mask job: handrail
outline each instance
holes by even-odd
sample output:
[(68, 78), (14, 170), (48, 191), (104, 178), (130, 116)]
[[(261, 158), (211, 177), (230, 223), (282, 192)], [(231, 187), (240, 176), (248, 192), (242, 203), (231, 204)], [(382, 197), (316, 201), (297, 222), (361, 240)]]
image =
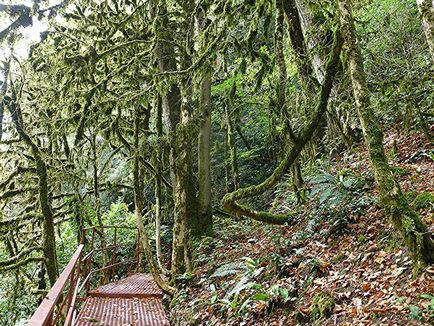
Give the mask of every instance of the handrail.
[(100, 248), (93, 249), (88, 253), (81, 259), (82, 262), (86, 260), (95, 252), (103, 251), (108, 249), (112, 249), (118, 247), (115, 245), (111, 245), (107, 246)]
[[(129, 269), (135, 265), (136, 271), (139, 260), (140, 250), (138, 238), (139, 235), (136, 227), (99, 225), (85, 228), (82, 231), (82, 239), (80, 244), (65, 268), (49, 292), (35, 312), (29, 322), (28, 326), (46, 326), (61, 325), (68, 326), (73, 325), (77, 316), (77, 308), (76, 303), (79, 301), (84, 301), (90, 292), (90, 288), (96, 286), (105, 284), (111, 279), (115, 279), (116, 273), (115, 267), (121, 265), (126, 265), (131, 264)], [(135, 253), (132, 259), (124, 259), (119, 262), (117, 254), (117, 249), (124, 246), (118, 239), (118, 229), (136, 230)], [(113, 244), (106, 244), (101, 247), (98, 247), (106, 242), (100, 242), (96, 241), (96, 237), (104, 237), (105, 230), (113, 228)], [(94, 253), (102, 252), (105, 258), (111, 255), (107, 262), (104, 257), (102, 267), (95, 259)], [(93, 282), (95, 275), (100, 272), (104, 272), (96, 284)], [(101, 235), (97, 230), (102, 229)]]
[(60, 299), (68, 281), (68, 280), (72, 280), (78, 261), (79, 262), (84, 246), (83, 244), (80, 244), (68, 264), (38, 308), (30, 320), (28, 326), (41, 326), (50, 325), (52, 321), (54, 311)]
[(137, 227), (129, 226), (124, 226), (106, 225), (97, 225), (93, 226), (82, 228), (83, 231), (92, 230), (90, 229), (99, 228), (115, 228), (132, 229), (137, 229)]
[(93, 269), (90, 273), (92, 274), (108, 269), (112, 267), (126, 264), (130, 263), (134, 263), (135, 261), (135, 259), (130, 259), (122, 261), (109, 265), (105, 266), (101, 268), (94, 270)]
[(113, 268), (116, 266), (130, 264), (136, 262), (136, 259), (127, 259), (129, 260), (124, 260), (119, 262), (108, 265), (98, 269), (92, 270), (90, 271), (82, 283), (80, 283), (80, 288), (79, 286), (78, 292), (80, 293), (81, 291), (84, 287), (89, 281), (92, 275), (92, 274), (96, 274), (97, 272), (104, 271), (108, 269)]

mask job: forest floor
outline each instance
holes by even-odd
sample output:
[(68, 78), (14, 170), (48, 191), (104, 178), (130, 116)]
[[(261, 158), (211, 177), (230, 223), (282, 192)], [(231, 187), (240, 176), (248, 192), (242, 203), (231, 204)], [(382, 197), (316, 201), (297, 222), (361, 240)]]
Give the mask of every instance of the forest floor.
[[(280, 226), (265, 225), (254, 221), (216, 218), (215, 237), (205, 238), (197, 247), (197, 260), (199, 267), (191, 277), (186, 279), (187, 286), (170, 303), (172, 323), (176, 325), (336, 325), (403, 325), (434, 324), (434, 265), (428, 268), (415, 279), (412, 275), (411, 262), (403, 245), (375, 201), (367, 201), (361, 209), (346, 210), (345, 222), (333, 218), (341, 213), (334, 206), (326, 211), (318, 204), (318, 200), (308, 199), (309, 204), (304, 204), (297, 212), (294, 225)], [(434, 229), (432, 198), (420, 203), (425, 197), (416, 195), (425, 192), (432, 195), (434, 191), (434, 174), (433, 145), (424, 139), (423, 134), (417, 133), (405, 136), (389, 133), (385, 139), (386, 147), (404, 191), (409, 192), (409, 200), (415, 205), (433, 233)], [(347, 169), (363, 176), (368, 180), (362, 189), (364, 198), (376, 198), (373, 182), (369, 182), (367, 154), (362, 145), (351, 153), (337, 159), (330, 168), (331, 174)], [(285, 205), (284, 195), (280, 194), (273, 206)], [(398, 150), (396, 154), (391, 152), (394, 139)]]

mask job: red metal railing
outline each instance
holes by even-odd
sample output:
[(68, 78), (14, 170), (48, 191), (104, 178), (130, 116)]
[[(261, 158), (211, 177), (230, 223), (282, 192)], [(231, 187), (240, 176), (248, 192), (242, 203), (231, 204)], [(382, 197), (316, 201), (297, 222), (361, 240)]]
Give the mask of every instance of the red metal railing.
[[(75, 290), (80, 277), (80, 270), (79, 266), (84, 246), (82, 243), (77, 249), (70, 261), (34, 314), (29, 322), (29, 326), (56, 325), (62, 314), (63, 309), (66, 307), (68, 308), (68, 315), (72, 315), (69, 310), (72, 310), (75, 305), (75, 300), (77, 293)], [(68, 288), (67, 295), (63, 295), (66, 288)]]
[[(133, 266), (137, 271), (139, 267), (140, 248), (138, 239), (138, 231), (136, 227), (113, 226), (93, 226), (83, 229), (82, 242), (78, 247), (71, 259), (32, 317), (29, 322), (29, 326), (74, 325), (77, 313), (77, 302), (85, 300), (93, 286), (99, 286), (108, 282), (118, 276), (116, 267), (123, 265), (129, 266), (128, 273)], [(135, 244), (134, 257), (130, 259), (124, 259), (117, 262), (117, 251), (123, 244), (118, 241), (118, 229), (135, 230)], [(113, 232), (113, 243), (108, 246), (107, 241), (108, 235), (106, 231), (111, 229)], [(97, 262), (95, 259), (95, 253), (101, 253), (102, 262)], [(103, 273), (97, 282), (92, 283), (98, 273)], [(106, 245), (99, 247), (96, 241), (99, 236), (99, 244)], [(98, 268), (93, 268), (95, 264)]]
[[(91, 280), (97, 273), (104, 272), (100, 280), (99, 285), (107, 283), (110, 280), (114, 278), (116, 269), (114, 268), (123, 265), (129, 265), (138, 268), (139, 254), (140, 252), (138, 244), (138, 231), (136, 227), (114, 226), (91, 226), (93, 227), (84, 228), (82, 236), (82, 244), (89, 243), (89, 251), (82, 259), (84, 280), (83, 281), (80, 290), (85, 287), (86, 291), (86, 295), (88, 294), (91, 286)], [(118, 242), (118, 229), (135, 230), (136, 236), (136, 245), (134, 257), (116, 262), (117, 254), (117, 249), (121, 247), (121, 243)], [(99, 253), (101, 251), (103, 260), (102, 262), (103, 266), (95, 269), (91, 269), (95, 264), (95, 253)], [(107, 243), (107, 235), (104, 231), (108, 229), (113, 229), (113, 244), (109, 245)], [(103, 247), (96, 247), (96, 236), (100, 235), (100, 241), (101, 245), (105, 244)], [(87, 239), (87, 235), (90, 231), (90, 239)], [(108, 264), (106, 264), (105, 261), (109, 255)], [(108, 253), (111, 249), (111, 255)]]

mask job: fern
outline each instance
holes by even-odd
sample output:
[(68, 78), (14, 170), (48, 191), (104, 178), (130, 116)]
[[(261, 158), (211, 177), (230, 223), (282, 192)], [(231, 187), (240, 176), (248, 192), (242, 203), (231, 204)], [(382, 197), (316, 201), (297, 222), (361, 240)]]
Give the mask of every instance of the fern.
[(243, 262), (230, 262), (230, 263), (223, 265), (216, 269), (214, 273), (209, 277), (213, 278), (224, 277), (229, 275), (233, 275), (243, 273), (245, 273), (248, 269)]
[(350, 198), (354, 197), (357, 193), (365, 184), (365, 180), (352, 174), (350, 174), (334, 176), (326, 172), (322, 174), (312, 177), (309, 181), (312, 187), (310, 194), (310, 198), (319, 197), (319, 203), (332, 207), (338, 206)]

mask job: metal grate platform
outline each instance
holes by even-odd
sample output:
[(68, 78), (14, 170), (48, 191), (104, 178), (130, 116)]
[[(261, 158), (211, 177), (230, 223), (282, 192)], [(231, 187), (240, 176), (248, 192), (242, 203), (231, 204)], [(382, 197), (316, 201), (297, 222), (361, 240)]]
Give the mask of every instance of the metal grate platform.
[(119, 281), (107, 284), (100, 287), (95, 290), (89, 292), (89, 295), (93, 297), (100, 297), (123, 298), (162, 298), (163, 294), (161, 290), (157, 285), (150, 274), (133, 274)]
[(75, 324), (77, 326), (123, 326), (127, 325), (142, 326), (161, 326), (170, 325), (169, 321), (165, 313), (163, 304), (160, 299), (152, 298), (143, 299), (135, 298), (112, 298), (91, 297), (87, 298)]
[(161, 290), (157, 285), (150, 274), (133, 274), (121, 280), (101, 286), (95, 290), (88, 292), (89, 296), (86, 300), (79, 314), (75, 325), (80, 326), (123, 326), (127, 325), (142, 326), (161, 326), (170, 325), (161, 300), (163, 294)]

